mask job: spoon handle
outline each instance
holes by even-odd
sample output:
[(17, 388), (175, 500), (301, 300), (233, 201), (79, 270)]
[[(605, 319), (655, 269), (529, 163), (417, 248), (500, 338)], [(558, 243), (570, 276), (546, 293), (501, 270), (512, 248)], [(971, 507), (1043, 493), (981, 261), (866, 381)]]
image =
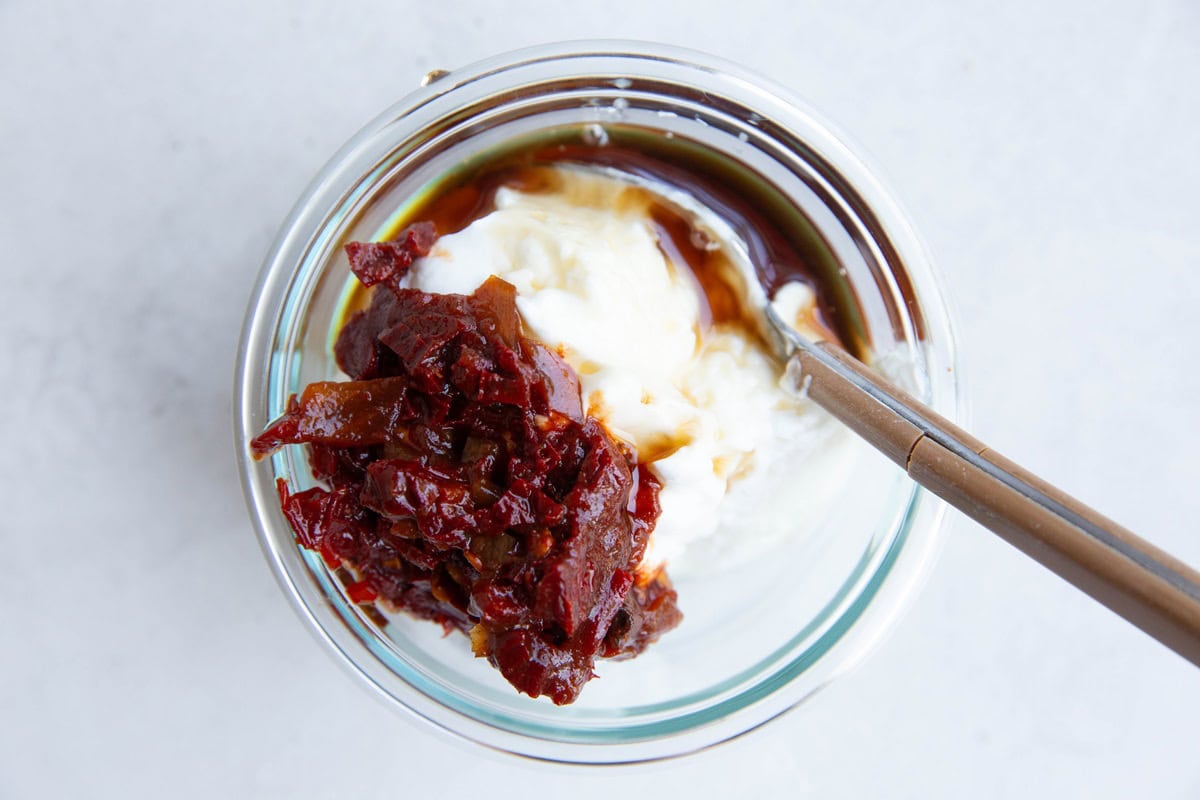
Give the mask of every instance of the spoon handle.
[(809, 396), (904, 469), (911, 478), (1190, 661), (1200, 666), (1200, 573), (995, 452), (829, 342), (816, 344), (788, 335)]

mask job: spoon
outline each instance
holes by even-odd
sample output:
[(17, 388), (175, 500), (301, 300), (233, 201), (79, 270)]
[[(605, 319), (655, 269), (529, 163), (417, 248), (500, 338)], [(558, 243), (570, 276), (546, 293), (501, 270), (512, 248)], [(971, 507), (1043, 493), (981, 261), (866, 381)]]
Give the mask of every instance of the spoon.
[(761, 290), (745, 240), (689, 193), (665, 189), (647, 177), (612, 168), (599, 168), (600, 172), (655, 191), (716, 233), (714, 239), (728, 243), (731, 263), (752, 301), (763, 308), (762, 325), (780, 353), (799, 367), (798, 380), (806, 382), (807, 396), (903, 468), (912, 479), (1195, 664), (1200, 666), (1200, 573), (987, 447), (830, 341), (811, 341), (783, 321)]
[(830, 342), (811, 342), (783, 322), (768, 302), (764, 312), (783, 352), (797, 364), (809, 397), (901, 467), (915, 481), (1192, 662), (1200, 667), (1200, 573), (998, 454)]

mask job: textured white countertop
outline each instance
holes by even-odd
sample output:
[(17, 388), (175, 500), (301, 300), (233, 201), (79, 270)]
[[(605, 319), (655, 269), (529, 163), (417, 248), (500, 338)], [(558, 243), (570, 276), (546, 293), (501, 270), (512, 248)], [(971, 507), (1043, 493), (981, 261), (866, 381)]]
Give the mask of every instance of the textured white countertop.
[(267, 246), (295, 198), (336, 147), (434, 67), (452, 67), (517, 46), (564, 38), (615, 36), (658, 40), (709, 50), (757, 69), (794, 88), (861, 142), (887, 174), (936, 256), (957, 309), (977, 435), (1192, 564), (1200, 563), (1200, 375), (1194, 366), (1200, 295), (1200, 9), (1189, 2), (880, 4), (856, 2), (525, 3), (69, 3), (12, 0), (0, 4), (0, 347), (1, 542), (8, 571), (0, 590), (0, 797), (367, 798), (463, 796), (484, 788), (500, 797), (609, 795), (970, 798), (1200, 797), (1200, 672), (971, 523), (955, 518), (933, 578), (893, 634), (864, 666), (767, 729), (700, 756), (651, 767), (584, 772), (511, 760), (461, 745), (403, 718), (356, 686), (304, 629), (274, 584), (245, 514), (232, 456), (230, 399), (234, 354), (245, 303)]

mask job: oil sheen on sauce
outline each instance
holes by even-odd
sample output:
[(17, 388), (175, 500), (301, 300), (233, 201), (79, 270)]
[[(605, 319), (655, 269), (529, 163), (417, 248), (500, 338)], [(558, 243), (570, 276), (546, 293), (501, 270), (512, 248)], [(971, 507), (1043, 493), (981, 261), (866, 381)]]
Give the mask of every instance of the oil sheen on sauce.
[[(817, 299), (809, 324), (861, 358), (867, 349), (854, 294), (827, 269), (819, 269), (811, 241), (804, 241), (791, 227), (776, 221), (772, 203), (760, 201), (727, 170), (713, 169), (695, 147), (687, 148), (677, 139), (641, 136), (626, 143), (617, 129), (604, 145), (590, 144), (582, 129), (559, 131), (549, 143), (544, 136), (488, 157), (480, 157), (455, 173), (438, 192), (414, 207), (378, 238), (389, 239), (414, 220), (433, 221), (439, 235), (454, 234), (493, 210), (496, 192), (501, 186), (525, 193), (553, 192), (562, 184), (562, 167), (589, 168), (631, 176), (642, 185), (658, 185), (686, 193), (743, 238), (759, 282), (769, 297), (783, 285), (797, 280), (811, 287)], [(768, 348), (756, 309), (748, 307), (738, 273), (722, 247), (714, 246), (709, 233), (687, 212), (649, 188), (639, 188), (661, 247), (670, 263), (686, 265), (703, 291), (702, 326), (737, 326)], [(346, 304), (336, 325), (367, 302), (367, 291), (359, 288)]]

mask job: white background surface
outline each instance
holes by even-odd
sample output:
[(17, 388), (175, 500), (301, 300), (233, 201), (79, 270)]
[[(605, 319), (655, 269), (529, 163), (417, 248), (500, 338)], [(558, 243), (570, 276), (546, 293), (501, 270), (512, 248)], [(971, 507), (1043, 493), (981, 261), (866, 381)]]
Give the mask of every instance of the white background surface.
[(460, 745), (406, 720), (359, 689), (306, 633), (272, 580), (243, 509), (231, 445), (230, 396), (235, 347), (245, 303), (266, 247), (296, 196), (336, 147), (434, 67), (452, 67), (517, 46), (564, 38), (623, 35), (702, 48), (744, 63), (790, 85), (857, 138), (882, 166), (935, 253), (957, 308), (978, 435), (1193, 564), (1200, 563), (1200, 445), (1195, 308), (1200, 295), (1200, 10), (1191, 2), (980, 2), (911, 6), (839, 2), (545, 3), (63, 3), (0, 1), (0, 487), (4, 578), (0, 583), (0, 797), (441, 797), (485, 789), (503, 798), (562, 793), (586, 799), (626, 791), (671, 797), (1200, 797), (1200, 673), (971, 523), (956, 519), (931, 582), (889, 640), (862, 668), (768, 729), (705, 755), (642, 769), (581, 772), (509, 760)]

